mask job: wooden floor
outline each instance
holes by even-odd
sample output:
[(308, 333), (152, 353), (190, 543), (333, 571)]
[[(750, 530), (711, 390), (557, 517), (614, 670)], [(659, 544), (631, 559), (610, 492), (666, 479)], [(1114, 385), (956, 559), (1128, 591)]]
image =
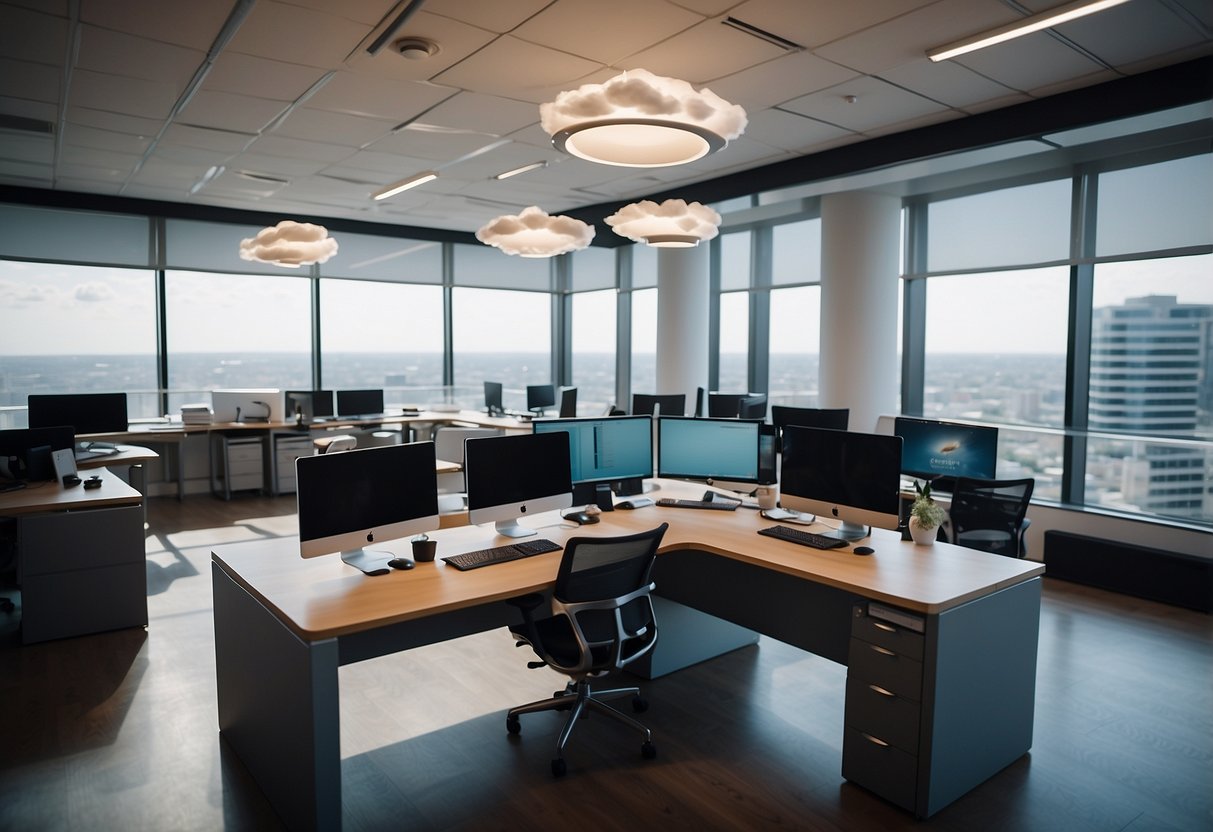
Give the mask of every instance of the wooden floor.
[[(1041, 624), (1034, 747), (1028, 755), (924, 823), (840, 778), (845, 668), (772, 640), (644, 685), (658, 758), (642, 760), (638, 736), (594, 716), (578, 724), (568, 753), (569, 775), (554, 782), (547, 767), (561, 719), (552, 713), (524, 717), (521, 737), (509, 737), (503, 728), (506, 707), (548, 695), (563, 684), (549, 670), (529, 671), (503, 631), (486, 633), (340, 669), (345, 829), (353, 830), (548, 829), (1059, 830), (1213, 830), (1213, 621), (1209, 616), (1046, 579)], [(197, 495), (184, 501), (152, 499), (148, 541), (149, 627), (24, 647), (15, 640), (18, 615), (0, 617), (0, 830), (193, 830), (281, 828), (275, 816), (217, 732), (209, 558), (211, 545), (294, 532), (294, 498), (217, 500)]]

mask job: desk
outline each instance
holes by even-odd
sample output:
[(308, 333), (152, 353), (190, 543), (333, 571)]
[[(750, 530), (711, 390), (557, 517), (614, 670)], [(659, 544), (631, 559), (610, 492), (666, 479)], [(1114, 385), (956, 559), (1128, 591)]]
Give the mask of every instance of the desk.
[[(609, 535), (633, 532), (670, 522), (654, 572), (660, 594), (848, 665), (848, 692), (842, 775), (925, 818), (1021, 756), (1031, 745), (1042, 565), (989, 555), (944, 544), (918, 548), (891, 532), (874, 532), (875, 555), (860, 558), (847, 550), (822, 552), (758, 536), (755, 530), (771, 523), (749, 510), (727, 513), (656, 507), (610, 514), (598, 525), (576, 528), (546, 527), (539, 532), (559, 543), (574, 535)], [(338, 828), (342, 822), (337, 670), (340, 665), (515, 623), (518, 612), (504, 600), (552, 587), (560, 559), (555, 553), (462, 573), (438, 561), (381, 577), (367, 577), (333, 557), (300, 560), (295, 538), (225, 546), (212, 554), (219, 721), (221, 731), (290, 828)], [(440, 556), (503, 543), (489, 525), (436, 531)], [(659, 481), (663, 496), (695, 496), (703, 488)], [(559, 519), (554, 514), (532, 518), (537, 527)], [(403, 553), (409, 542), (397, 541), (384, 546)], [(896, 732), (890, 741), (879, 738), (885, 726)]]
[(102, 488), (88, 491), (81, 486), (65, 488), (56, 482), (34, 484), (22, 490), (0, 494), (0, 517), (11, 518), (16, 539), (17, 573), (22, 592), (22, 640), (27, 644), (46, 640), (147, 624), (147, 599), (142, 494), (104, 467), (94, 471), (102, 480)]

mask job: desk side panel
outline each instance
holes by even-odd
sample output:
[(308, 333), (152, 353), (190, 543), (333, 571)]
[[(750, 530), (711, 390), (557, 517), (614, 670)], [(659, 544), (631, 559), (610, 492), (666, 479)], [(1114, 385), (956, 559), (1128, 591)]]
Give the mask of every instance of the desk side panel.
[(337, 641), (331, 638), (308, 644), (297, 637), (218, 565), (212, 562), (219, 729), (223, 738), (229, 742), (289, 829), (339, 829), (341, 824), (341, 787), (337, 661)]

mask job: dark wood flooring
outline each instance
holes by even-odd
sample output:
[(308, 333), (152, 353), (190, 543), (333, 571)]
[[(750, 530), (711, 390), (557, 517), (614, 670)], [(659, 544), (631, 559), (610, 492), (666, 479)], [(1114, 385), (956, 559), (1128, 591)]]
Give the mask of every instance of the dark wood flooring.
[[(1106, 831), (1213, 830), (1213, 620), (1210, 616), (1046, 579), (1041, 624), (1034, 747), (1030, 753), (931, 819), (920, 822), (840, 777), (845, 668), (772, 640), (645, 684), (658, 758), (642, 760), (637, 735), (600, 719), (585, 719), (573, 733), (567, 778), (553, 782), (547, 766), (562, 717), (546, 713), (525, 718), (521, 737), (506, 736), (503, 711), (563, 686), (549, 670), (530, 671), (504, 632), (492, 632), (341, 668), (344, 823), (348, 830), (570, 829), (1023, 830)], [(0, 830), (262, 830), (281, 826), (217, 731), (209, 558), (211, 545), (294, 532), (294, 498), (238, 498), (229, 503), (197, 495), (184, 500), (152, 499), (148, 539), (149, 627), (23, 647), (16, 642), (16, 616), (0, 616)]]

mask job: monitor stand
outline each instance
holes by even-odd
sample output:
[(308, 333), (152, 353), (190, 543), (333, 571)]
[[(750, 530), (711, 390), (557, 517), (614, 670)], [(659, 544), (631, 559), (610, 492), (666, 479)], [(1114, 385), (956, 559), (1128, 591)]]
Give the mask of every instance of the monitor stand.
[(340, 556), (343, 562), (354, 567), (367, 574), (379, 574), (389, 569), (386, 562), (395, 556), (391, 553), (386, 551), (361, 548), (355, 550), (341, 551)]
[(503, 536), (514, 538), (529, 536), (538, 533), (533, 529), (527, 528), (519, 525), (517, 517), (509, 520), (500, 520), (495, 522), (495, 529), (497, 533)]
[(840, 526), (836, 529), (820, 532), (821, 536), (834, 539), (838, 539), (848, 541), (854, 541), (863, 539), (867, 537), (871, 534), (871, 528), (866, 526), (843, 521)]

